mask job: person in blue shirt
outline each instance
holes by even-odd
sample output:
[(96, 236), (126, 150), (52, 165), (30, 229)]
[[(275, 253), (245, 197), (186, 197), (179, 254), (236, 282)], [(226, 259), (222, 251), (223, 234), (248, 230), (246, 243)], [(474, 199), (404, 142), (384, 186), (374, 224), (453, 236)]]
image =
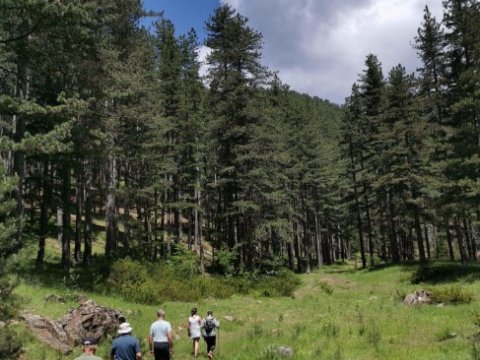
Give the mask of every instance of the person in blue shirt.
[(142, 360), (142, 355), (139, 342), (137, 338), (131, 335), (133, 330), (129, 323), (125, 322), (120, 324), (118, 332), (121, 335), (113, 341), (112, 345), (111, 354), (110, 356), (111, 360)]

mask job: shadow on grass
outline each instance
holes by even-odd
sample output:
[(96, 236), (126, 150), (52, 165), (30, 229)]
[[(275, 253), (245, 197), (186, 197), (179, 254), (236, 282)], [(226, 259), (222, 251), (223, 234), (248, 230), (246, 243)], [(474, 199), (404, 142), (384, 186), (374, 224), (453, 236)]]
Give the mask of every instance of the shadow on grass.
[(56, 260), (55, 262), (45, 261), (42, 269), (36, 269), (34, 260), (27, 263), (19, 264), (18, 271), (19, 276), (28, 283), (35, 284), (39, 284), (47, 287), (56, 288), (62, 288), (72, 290), (97, 291), (105, 289), (107, 279), (110, 273), (111, 261), (104, 256), (100, 256), (94, 255), (92, 261), (93, 265), (87, 266), (79, 264), (71, 267), (70, 270), (65, 270)]
[(412, 269), (411, 283), (415, 284), (422, 283), (437, 284), (458, 281), (472, 282), (480, 280), (480, 264), (474, 263), (464, 265), (456, 262), (430, 262), (432, 263), (419, 264)]

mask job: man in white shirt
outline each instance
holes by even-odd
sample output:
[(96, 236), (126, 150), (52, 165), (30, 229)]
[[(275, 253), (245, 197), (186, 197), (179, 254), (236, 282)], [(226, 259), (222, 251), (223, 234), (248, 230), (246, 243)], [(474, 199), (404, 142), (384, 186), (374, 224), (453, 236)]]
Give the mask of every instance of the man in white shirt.
[(172, 334), (171, 325), (168, 321), (165, 320), (165, 313), (161, 308), (157, 312), (157, 320), (151, 326), (150, 331), (149, 342), (150, 354), (153, 354), (155, 360), (170, 360), (170, 354), (173, 354), (173, 338)]

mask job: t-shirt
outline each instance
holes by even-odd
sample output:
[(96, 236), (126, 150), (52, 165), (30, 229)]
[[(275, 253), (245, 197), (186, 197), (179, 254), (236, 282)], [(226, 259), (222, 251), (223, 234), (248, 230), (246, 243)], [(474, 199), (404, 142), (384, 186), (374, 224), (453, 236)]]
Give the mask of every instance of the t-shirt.
[(122, 335), (113, 341), (111, 353), (114, 355), (114, 360), (136, 360), (136, 353), (141, 352), (139, 341), (135, 337), (131, 335)]
[(102, 360), (101, 358), (94, 355), (92, 355), (82, 354), (82, 355), (74, 359), (75, 360)]
[(167, 335), (170, 330), (171, 332), (171, 324), (168, 322), (164, 320), (158, 320), (153, 323), (152, 324), (150, 330), (150, 335), (153, 339), (153, 342), (168, 342), (168, 338)]

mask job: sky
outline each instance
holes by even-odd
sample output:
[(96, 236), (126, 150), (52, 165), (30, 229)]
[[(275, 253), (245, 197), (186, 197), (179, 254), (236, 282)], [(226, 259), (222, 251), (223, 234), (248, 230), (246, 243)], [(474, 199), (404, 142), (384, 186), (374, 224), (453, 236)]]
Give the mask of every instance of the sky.
[[(378, 56), (386, 77), (390, 69), (400, 63), (406, 67), (408, 72), (413, 72), (420, 66), (417, 54), (411, 44), (422, 21), (424, 6), (428, 5), (432, 14), (441, 20), (442, 14), (442, 0), (221, 0), (231, 5), (241, 14), (247, 17), (251, 27), (263, 34), (263, 62), (269, 69), (279, 71), (280, 78), (294, 90), (341, 104), (350, 93), (351, 87), (363, 70), (366, 56), (371, 53)], [(219, 0), (144, 0), (145, 9), (165, 10), (165, 16), (174, 22), (179, 34), (193, 27), (197, 30), (200, 40), (204, 38), (204, 24), (215, 7), (219, 5)], [(201, 60), (209, 51), (203, 46), (200, 51)]]

